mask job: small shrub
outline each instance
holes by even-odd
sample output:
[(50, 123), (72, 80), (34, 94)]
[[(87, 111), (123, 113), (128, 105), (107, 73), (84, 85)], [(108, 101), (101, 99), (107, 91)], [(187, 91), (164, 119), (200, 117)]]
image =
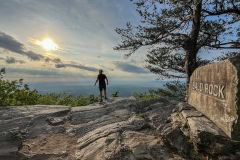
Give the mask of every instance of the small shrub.
[(138, 93), (134, 92), (133, 95), (136, 99), (141, 100), (148, 100), (159, 97), (164, 97), (168, 99), (171, 99), (176, 101), (180, 101), (184, 100), (186, 92), (185, 85), (185, 84), (178, 81), (173, 81), (175, 82), (169, 82), (164, 85), (164, 88), (162, 88), (155, 90), (151, 89), (143, 94), (142, 93)]
[(163, 89), (153, 90), (148, 91), (152, 93), (152, 94), (156, 94), (162, 97), (167, 97), (165, 98), (172, 99), (178, 101), (183, 101), (185, 98), (186, 92), (185, 83), (183, 83), (179, 81), (172, 81), (174, 82), (169, 82), (165, 84)]
[(119, 97), (118, 93), (119, 94), (118, 90), (117, 92), (113, 93), (112, 96), (113, 97)]
[(146, 100), (146, 101), (151, 99), (159, 97), (158, 95), (148, 92), (143, 93), (145, 94), (139, 93), (134, 92), (133, 95), (137, 100)]

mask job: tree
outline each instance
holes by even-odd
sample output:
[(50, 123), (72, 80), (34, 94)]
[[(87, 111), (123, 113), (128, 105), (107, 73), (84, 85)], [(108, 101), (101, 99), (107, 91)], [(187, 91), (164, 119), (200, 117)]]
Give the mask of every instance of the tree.
[[(190, 77), (194, 70), (198, 67), (214, 61), (200, 58), (201, 53), (219, 49), (227, 49), (223, 54), (223, 57), (232, 56), (239, 53), (235, 51), (233, 53), (229, 52), (229, 49), (238, 49), (240, 48), (240, 43), (236, 38), (239, 31), (239, 24), (240, 2), (233, 0), (152, 0), (130, 0), (133, 1), (141, 18), (141, 22), (138, 26), (134, 26), (128, 21), (126, 28), (116, 28), (116, 32), (122, 37), (122, 42), (113, 48), (116, 50), (123, 51), (127, 51), (126, 56), (130, 56), (140, 48), (147, 47), (147, 57), (146, 62), (148, 62), (147, 68), (152, 72), (158, 74), (162, 77), (167, 78), (186, 78), (187, 89)], [(216, 59), (222, 59), (220, 57)]]

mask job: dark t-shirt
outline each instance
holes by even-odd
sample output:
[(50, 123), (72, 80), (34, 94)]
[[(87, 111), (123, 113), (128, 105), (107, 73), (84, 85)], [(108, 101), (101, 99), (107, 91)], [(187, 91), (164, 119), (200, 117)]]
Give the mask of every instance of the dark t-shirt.
[(101, 85), (106, 85), (105, 80), (107, 78), (105, 74), (100, 74), (98, 75), (99, 85), (103, 86)]

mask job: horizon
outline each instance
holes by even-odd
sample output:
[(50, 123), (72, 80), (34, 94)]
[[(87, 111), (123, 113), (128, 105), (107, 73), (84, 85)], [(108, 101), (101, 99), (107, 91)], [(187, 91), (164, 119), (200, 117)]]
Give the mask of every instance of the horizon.
[[(89, 83), (83, 84), (75, 82), (76, 83), (64, 83), (44, 82), (39, 83), (29, 82), (31, 83), (27, 83), (30, 88), (31, 89), (35, 89), (41, 94), (51, 93), (64, 94), (69, 94), (73, 96), (81, 95), (86, 96), (93, 95), (97, 96), (99, 93), (98, 89), (99, 87)], [(114, 93), (118, 92), (120, 97), (127, 97), (132, 96), (134, 92), (138, 93), (138, 94), (147, 92), (151, 89), (156, 89), (164, 87), (162, 86), (167, 82), (159, 82), (159, 83), (155, 85), (151, 83), (150, 85), (136, 84), (112, 84), (107, 86), (107, 97), (111, 97), (113, 93)]]

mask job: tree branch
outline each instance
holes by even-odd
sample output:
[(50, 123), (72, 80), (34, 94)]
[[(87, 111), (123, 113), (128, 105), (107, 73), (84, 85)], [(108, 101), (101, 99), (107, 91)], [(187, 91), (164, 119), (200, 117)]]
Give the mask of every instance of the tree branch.
[(204, 9), (202, 9), (203, 12), (208, 13), (209, 16), (216, 16), (224, 14), (228, 14), (233, 13), (239, 15), (240, 15), (240, 10), (236, 8), (232, 8), (234, 9), (220, 10), (222, 11), (211, 12)]

